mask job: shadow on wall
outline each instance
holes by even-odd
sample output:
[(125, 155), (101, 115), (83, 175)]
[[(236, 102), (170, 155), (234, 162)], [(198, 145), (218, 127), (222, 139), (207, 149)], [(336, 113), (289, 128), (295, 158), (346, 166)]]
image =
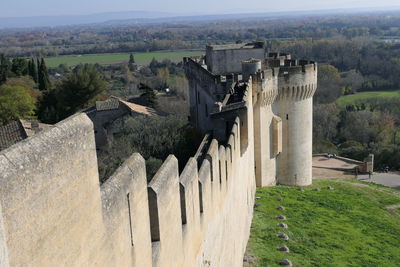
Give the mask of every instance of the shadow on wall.
[(250, 152), (241, 156), (239, 136), (241, 122), (237, 119), (226, 146), (220, 146), (216, 140), (211, 141), (205, 157), (198, 169), (196, 159), (191, 158), (179, 177), (178, 160), (173, 156), (169, 156), (151, 181), (147, 183), (144, 159), (138, 154), (129, 157), (103, 185), (99, 186), (95, 144), (92, 124), (85, 114), (77, 114), (57, 124), (55, 128), (43, 132), (0, 153), (0, 201), (1, 205), (0, 230), (1, 266), (57, 266), (61, 265), (78, 266), (203, 266), (207, 261), (213, 266), (241, 266), (249, 234), (254, 200), (255, 185), (254, 174), (248, 173), (246, 166), (251, 158)]

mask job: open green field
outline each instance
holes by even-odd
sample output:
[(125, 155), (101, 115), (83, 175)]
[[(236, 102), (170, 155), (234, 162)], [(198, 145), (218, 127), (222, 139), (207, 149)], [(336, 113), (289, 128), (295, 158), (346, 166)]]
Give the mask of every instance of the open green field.
[(340, 97), (336, 102), (339, 106), (344, 107), (351, 104), (359, 103), (372, 98), (389, 98), (400, 97), (400, 90), (396, 90), (398, 91), (379, 91), (365, 92), (357, 93), (352, 95), (348, 95)]
[[(66, 64), (70, 66), (74, 66), (83, 63), (89, 63), (93, 64), (97, 63), (106, 65), (120, 63), (124, 62), (128, 62), (130, 53), (124, 53), (122, 54), (104, 54), (82, 55), (75, 55), (54, 57), (50, 57), (45, 59), (46, 63), (48, 67), (56, 67), (62, 64)], [(137, 64), (147, 64), (154, 58), (160, 61), (164, 59), (169, 59), (174, 62), (180, 62), (184, 56), (196, 56), (200, 55), (204, 53), (203, 51), (176, 51), (174, 52), (159, 52), (137, 53), (133, 53)]]
[[(295, 188), (280, 186), (272, 188), (262, 188), (257, 190), (257, 196), (261, 198), (256, 201), (256, 206), (246, 258), (254, 259), (251, 266), (277, 266), (280, 261), (286, 258), (290, 260), (294, 266), (386, 266), (399, 266), (400, 258), (400, 191), (373, 184), (362, 183), (353, 179), (329, 179), (327, 180), (314, 180), (314, 186), (305, 188), (303, 193)], [(285, 243), (290, 249), (289, 253), (278, 251), (277, 248)], [(287, 242), (276, 236), (281, 232), (287, 234), (290, 238)], [(288, 229), (284, 229), (276, 225), (281, 221), (288, 224)], [(280, 214), (285, 215), (287, 220), (279, 220), (275, 217)], [(277, 210), (278, 205), (285, 206), (285, 211)], [(321, 192), (315, 191), (316, 187), (321, 188)], [(333, 186), (334, 190), (327, 189), (328, 186)], [(277, 201), (280, 197), (284, 201)]]

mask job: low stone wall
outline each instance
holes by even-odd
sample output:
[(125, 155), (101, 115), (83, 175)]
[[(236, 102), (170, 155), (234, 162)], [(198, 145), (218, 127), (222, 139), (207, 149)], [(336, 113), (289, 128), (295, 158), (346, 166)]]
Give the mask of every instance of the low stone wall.
[(177, 159), (172, 155), (166, 160), (151, 182), (147, 185), (145, 163), (141, 155), (135, 154), (124, 163), (106, 183), (99, 185), (93, 126), (89, 118), (83, 114), (79, 114), (59, 123), (52, 129), (40, 133), (0, 153), (0, 266), (174, 266), (241, 266), (250, 230), (254, 200), (255, 186), (253, 150), (241, 151), (241, 121), (237, 118), (226, 146), (220, 146), (216, 140), (212, 140), (201, 163), (191, 158), (179, 176)]
[[(334, 158), (350, 164), (353, 164), (358, 165), (358, 171), (362, 173), (366, 173), (373, 172), (373, 167), (374, 159), (373, 154), (371, 154), (363, 161), (361, 161), (348, 158), (335, 155), (331, 156)], [(313, 157), (318, 157), (320, 156), (329, 157), (329, 154), (327, 153), (322, 153), (318, 154), (313, 154)], [(332, 168), (330, 169), (343, 170), (349, 170), (346, 168)]]

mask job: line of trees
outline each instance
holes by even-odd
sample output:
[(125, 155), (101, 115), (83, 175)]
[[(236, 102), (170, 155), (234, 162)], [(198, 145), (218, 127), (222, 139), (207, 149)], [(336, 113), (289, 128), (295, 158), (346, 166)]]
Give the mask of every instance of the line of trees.
[(8, 78), (26, 76), (30, 76), (34, 82), (38, 84), (39, 90), (43, 91), (51, 89), (51, 84), (47, 67), (44, 58), (33, 58), (29, 59), (21, 58), (15, 58), (11, 60), (3, 54), (0, 54), (0, 84), (6, 83)]
[(26, 31), (8, 31), (0, 32), (0, 49), (10, 56), (16, 57), (36, 55), (53, 56), (72, 54), (78, 54), (124, 52), (140, 52), (162, 50), (204, 48), (205, 44), (218, 42), (223, 43), (239, 40), (262, 40), (285, 39), (297, 40), (305, 38), (320, 39), (343, 39), (348, 40), (360, 38), (390, 38), (400, 36), (400, 30), (398, 26), (400, 22), (399, 12), (388, 12), (388, 14), (376, 13), (369, 13), (367, 17), (363, 14), (344, 15), (336, 14), (320, 16), (282, 17), (271, 19), (249, 18), (202, 21), (194, 22), (138, 24), (132, 24), (124, 26), (107, 26), (87, 27), (83, 26), (63, 27)]
[(102, 76), (98, 67), (89, 64), (76, 66), (73, 71), (66, 76), (63, 80), (59, 81), (51, 79), (44, 59), (40, 58), (24, 59), (26, 58), (15, 58), (11, 60), (2, 54), (0, 57), (0, 126), (17, 119), (38, 119), (45, 123), (55, 123), (93, 104), (100, 94), (106, 90), (107, 85)]
[(72, 115), (78, 111), (93, 105), (100, 95), (102, 93), (106, 90), (107, 86), (98, 68), (95, 65), (87, 64), (76, 66), (72, 72), (64, 79), (54, 87), (44, 91), (40, 100), (37, 113), (39, 119), (44, 122), (49, 123), (55, 123)]

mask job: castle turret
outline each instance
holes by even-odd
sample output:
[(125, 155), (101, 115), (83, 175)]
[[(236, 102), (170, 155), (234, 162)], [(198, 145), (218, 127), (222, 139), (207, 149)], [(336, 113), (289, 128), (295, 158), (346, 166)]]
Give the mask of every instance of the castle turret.
[(241, 146), (246, 147), (254, 139), (254, 147), (249, 146), (254, 152), (255, 173), (257, 186), (262, 187), (280, 184), (292, 186), (304, 186), (312, 184), (312, 98), (317, 86), (317, 64), (313, 62), (293, 60), (290, 54), (280, 53), (269, 53), (265, 55), (264, 45), (257, 43), (243, 44), (207, 46), (205, 61), (194, 58), (185, 59), (185, 70), (189, 81), (191, 121), (195, 126), (205, 132), (212, 132), (215, 138), (222, 142), (226, 142), (228, 137), (228, 130), (232, 125), (232, 119), (249, 111), (248, 116), (242, 120), (242, 129), (247, 129), (248, 125), (253, 124), (252, 134), (248, 130), (243, 131)]
[(261, 64), (261, 60), (259, 59), (248, 59), (250, 60), (242, 61), (242, 70), (243, 80), (246, 81), (247, 81), (252, 74), (256, 74), (257, 72), (261, 70), (262, 65)]
[[(252, 76), (251, 83), (253, 88), (254, 108), (254, 140), (255, 144), (254, 148), (255, 158), (256, 183), (258, 187), (263, 187), (276, 185), (276, 161), (277, 157), (280, 152), (280, 119), (272, 113), (272, 106), (278, 94), (278, 69), (269, 69), (267, 70), (261, 71)], [(243, 63), (243, 76), (246, 75), (245, 65)]]
[(294, 186), (306, 186), (312, 184), (312, 112), (313, 98), (317, 85), (317, 64), (313, 62), (292, 60), (285, 60), (285, 65), (279, 69), (278, 86), (278, 95), (277, 100), (273, 106), (275, 113), (282, 118), (282, 151), (278, 161), (277, 168), (278, 184)]

